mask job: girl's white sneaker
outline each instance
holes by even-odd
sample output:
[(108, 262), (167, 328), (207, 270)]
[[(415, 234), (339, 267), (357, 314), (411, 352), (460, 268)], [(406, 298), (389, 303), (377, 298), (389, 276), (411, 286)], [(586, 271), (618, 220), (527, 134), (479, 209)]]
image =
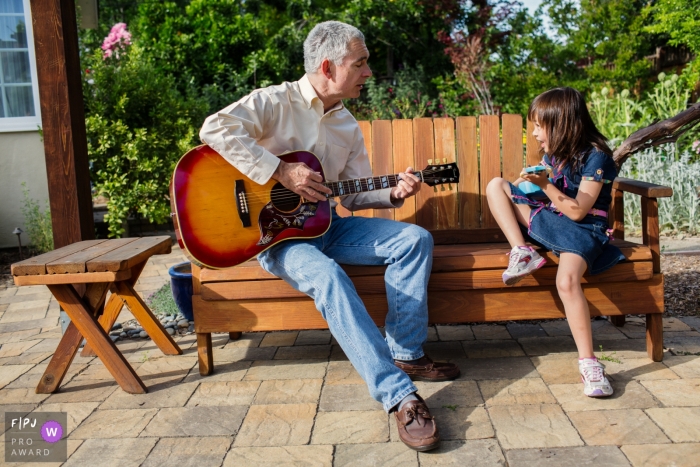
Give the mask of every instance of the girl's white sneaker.
[(604, 373), (604, 366), (596, 359), (586, 358), (578, 361), (578, 363), (582, 381), (584, 384), (584, 394), (589, 397), (606, 397), (613, 394), (613, 389)]

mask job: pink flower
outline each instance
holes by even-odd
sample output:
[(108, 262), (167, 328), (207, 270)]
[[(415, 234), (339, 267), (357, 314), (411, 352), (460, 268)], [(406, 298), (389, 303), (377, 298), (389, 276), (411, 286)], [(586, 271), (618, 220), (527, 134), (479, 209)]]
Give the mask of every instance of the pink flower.
[(119, 58), (119, 50), (125, 49), (127, 45), (131, 45), (131, 33), (127, 31), (127, 25), (124, 23), (116, 23), (111, 29), (109, 35), (105, 38), (101, 47), (104, 52), (103, 58), (105, 59), (112, 56), (114, 54), (115, 58)]
[(697, 140), (693, 142), (692, 146), (693, 150), (700, 154), (700, 140)]

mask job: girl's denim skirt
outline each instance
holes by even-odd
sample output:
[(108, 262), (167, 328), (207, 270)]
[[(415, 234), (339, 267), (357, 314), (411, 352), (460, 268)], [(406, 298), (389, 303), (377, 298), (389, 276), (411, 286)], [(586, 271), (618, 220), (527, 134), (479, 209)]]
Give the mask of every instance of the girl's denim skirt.
[(516, 204), (528, 204), (531, 208), (528, 228), (520, 225), (522, 231), (526, 238), (534, 244), (552, 252), (558, 256), (563, 252), (573, 253), (579, 255), (586, 261), (589, 274), (597, 274), (606, 270), (625, 259), (619, 248), (610, 244), (610, 238), (608, 234), (608, 223), (606, 218), (589, 214), (582, 220), (577, 222), (551, 208), (548, 202), (535, 200), (531, 198), (517, 187), (511, 183), (511, 199)]

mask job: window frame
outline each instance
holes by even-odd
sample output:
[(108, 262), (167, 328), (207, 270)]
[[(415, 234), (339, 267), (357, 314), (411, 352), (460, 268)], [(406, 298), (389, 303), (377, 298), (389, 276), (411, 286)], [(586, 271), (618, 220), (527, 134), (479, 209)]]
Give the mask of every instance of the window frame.
[(25, 117), (0, 117), (0, 133), (32, 131), (38, 131), (41, 126), (41, 118), (39, 94), (37, 69), (36, 62), (34, 45), (33, 28), (30, 3), (30, 0), (22, 0), (27, 37), (27, 46), (29, 58), (31, 80), (32, 82), (32, 94), (34, 101), (35, 116)]

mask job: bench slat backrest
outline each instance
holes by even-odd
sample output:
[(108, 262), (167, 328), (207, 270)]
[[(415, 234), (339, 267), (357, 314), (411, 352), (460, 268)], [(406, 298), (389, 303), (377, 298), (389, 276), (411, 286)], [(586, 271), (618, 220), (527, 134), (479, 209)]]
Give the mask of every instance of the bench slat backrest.
[[(494, 115), (484, 115), (477, 117), (439, 118), (428, 118), (364, 121), (359, 122), (374, 174), (378, 175), (402, 172), (408, 165), (419, 171), (431, 163), (456, 162), (460, 169), (460, 182), (450, 190), (446, 185), (433, 188), (426, 186), (414, 197), (407, 200), (400, 209), (380, 209), (357, 211), (355, 215), (393, 219), (417, 224), (431, 231), (488, 229), (497, 229), (497, 225), (490, 212), (485, 195), (485, 188), (492, 178), (502, 176), (509, 180), (515, 180), (524, 164), (534, 165), (540, 162), (537, 142), (532, 135), (532, 124), (528, 120), (527, 137), (523, 132), (523, 119), (521, 115), (505, 114), (501, 117)], [(339, 206), (340, 215), (351, 214)]]

